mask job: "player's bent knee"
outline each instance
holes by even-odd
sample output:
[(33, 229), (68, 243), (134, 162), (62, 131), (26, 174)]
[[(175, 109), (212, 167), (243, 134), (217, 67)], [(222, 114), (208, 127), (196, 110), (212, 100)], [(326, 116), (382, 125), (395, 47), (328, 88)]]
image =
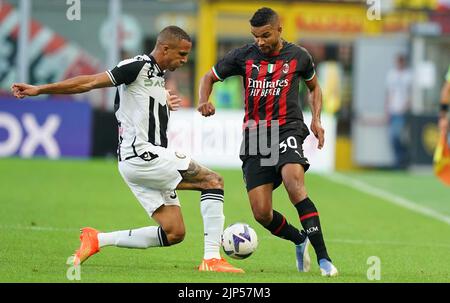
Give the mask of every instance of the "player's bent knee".
[(169, 233), (165, 233), (167, 234), (167, 239), (169, 243), (169, 245), (174, 245), (179, 243), (183, 241), (185, 237), (185, 231), (183, 230), (176, 230), (178, 231), (173, 231)]
[(260, 209), (253, 209), (253, 215), (256, 221), (264, 226), (265, 226), (271, 223), (272, 219), (272, 215), (270, 211), (268, 211)]

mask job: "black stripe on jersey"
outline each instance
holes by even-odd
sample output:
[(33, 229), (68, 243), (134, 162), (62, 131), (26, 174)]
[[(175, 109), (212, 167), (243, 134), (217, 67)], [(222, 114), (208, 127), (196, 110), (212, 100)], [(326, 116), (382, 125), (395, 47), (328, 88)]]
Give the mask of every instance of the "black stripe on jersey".
[(160, 68), (154, 57), (151, 55), (150, 55), (147, 57), (151, 60), (147, 60), (145, 61), (151, 65), (151, 67), (149, 70), (149, 74), (148, 72), (149, 78), (150, 78), (153, 73), (153, 72), (156, 67), (156, 76), (161, 77), (162, 77), (165, 75), (164, 71)]
[(119, 161), (122, 161), (121, 152), (121, 146), (123, 138), (121, 137), (120, 132), (121, 127), (121, 123), (122, 122), (118, 121), (118, 143), (117, 152)]
[(154, 110), (155, 100), (154, 98), (150, 96), (149, 99), (149, 118), (148, 137), (148, 142), (155, 144), (155, 129), (156, 123), (154, 114)]
[[(248, 115), (248, 120), (254, 120), (253, 114), (254, 102), (254, 96), (251, 96), (252, 89), (250, 88), (248, 88), (249, 92), (247, 101)], [(258, 79), (257, 78), (259, 74), (259, 68), (256, 68), (256, 66), (260, 66), (258, 61), (258, 64), (250, 63), (247, 64), (251, 64), (251, 69), (249, 74), (250, 76), (247, 75), (247, 78), (256, 79)], [(248, 81), (248, 79), (245, 80)]]
[(168, 115), (168, 107), (167, 105), (161, 106), (159, 103), (159, 110), (158, 114), (159, 116), (160, 134), (161, 146), (163, 147), (167, 147), (168, 143), (167, 135)]
[(129, 61), (125, 60), (120, 63), (115, 68), (111, 70), (109, 74), (112, 75), (113, 84), (116, 86), (123, 84), (128, 85), (135, 81), (140, 72), (146, 63), (146, 61), (140, 60), (134, 60), (130, 59)]
[(120, 98), (119, 89), (116, 89), (116, 91), (114, 103), (114, 112), (117, 112), (120, 107)]
[[(284, 90), (289, 90), (291, 86), (291, 82), (290, 85), (286, 87), (282, 87), (281, 90), (280, 95), (276, 96), (273, 101), (273, 109), (272, 116), (271, 120), (278, 120), (280, 115), (280, 101)], [(288, 77), (289, 73), (282, 73), (281, 77), (278, 79), (281, 81), (283, 81)], [(281, 125), (282, 124), (278, 125), (281, 126)]]

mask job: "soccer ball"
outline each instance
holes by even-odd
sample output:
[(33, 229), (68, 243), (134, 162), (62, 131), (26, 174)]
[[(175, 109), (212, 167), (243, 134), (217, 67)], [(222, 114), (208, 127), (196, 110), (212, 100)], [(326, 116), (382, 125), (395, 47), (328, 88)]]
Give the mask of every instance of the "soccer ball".
[(242, 223), (234, 223), (226, 228), (223, 233), (222, 238), (222, 246), (225, 253), (229, 256), (236, 259), (243, 259), (247, 258), (256, 250), (258, 243), (256, 232), (248, 224)]

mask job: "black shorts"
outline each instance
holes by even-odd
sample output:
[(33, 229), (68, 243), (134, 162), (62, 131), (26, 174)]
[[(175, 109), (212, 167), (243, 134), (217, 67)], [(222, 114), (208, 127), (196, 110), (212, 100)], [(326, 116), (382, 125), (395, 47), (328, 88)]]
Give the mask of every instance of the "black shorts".
[(268, 158), (260, 155), (240, 157), (243, 162), (242, 166), (244, 181), (246, 185), (247, 191), (249, 191), (254, 188), (261, 185), (273, 183), (273, 189), (277, 188), (282, 183), (281, 170), (284, 165), (288, 163), (296, 163), (301, 164), (306, 172), (308, 170), (310, 165), (307, 159), (304, 155), (302, 145), (304, 140), (308, 134), (305, 135), (296, 131), (289, 131), (281, 136), (279, 144), (279, 154), (278, 161), (273, 165), (267, 166), (262, 164), (261, 160)]

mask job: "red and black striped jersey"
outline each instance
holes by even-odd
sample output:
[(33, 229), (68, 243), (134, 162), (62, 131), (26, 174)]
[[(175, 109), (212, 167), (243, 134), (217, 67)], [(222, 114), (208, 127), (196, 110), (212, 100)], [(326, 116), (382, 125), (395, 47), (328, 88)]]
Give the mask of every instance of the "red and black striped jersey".
[(314, 78), (315, 74), (313, 59), (306, 49), (283, 40), (283, 47), (279, 53), (269, 56), (262, 53), (256, 44), (249, 44), (231, 51), (221, 59), (213, 66), (212, 71), (215, 77), (221, 81), (230, 76), (239, 75), (243, 76), (243, 83), (245, 90), (245, 108), (244, 127), (251, 119), (259, 124), (261, 120), (266, 120), (269, 127), (272, 120), (278, 120), (280, 126), (293, 121), (303, 121), (303, 117), (299, 102), (299, 89), (300, 79), (308, 81)]

